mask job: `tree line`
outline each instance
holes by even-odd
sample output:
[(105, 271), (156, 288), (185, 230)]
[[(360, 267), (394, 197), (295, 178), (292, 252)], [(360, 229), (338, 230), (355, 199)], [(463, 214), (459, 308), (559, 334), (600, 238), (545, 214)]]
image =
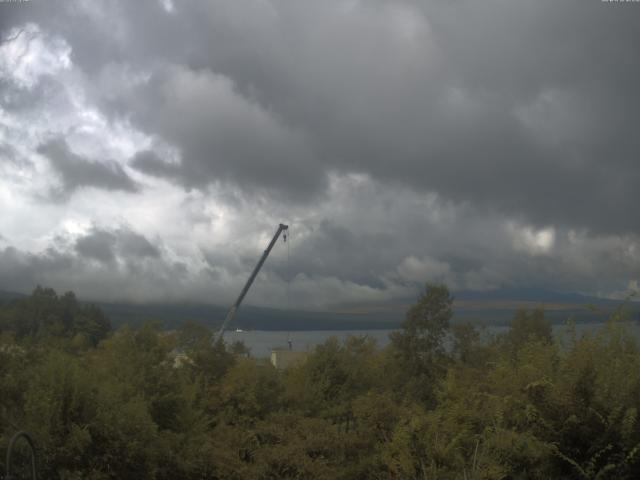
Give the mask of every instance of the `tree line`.
[[(341, 343), (333, 337), (317, 347), (304, 363), (284, 371), (275, 370), (266, 360), (251, 358), (244, 345), (215, 342), (210, 329), (187, 321), (180, 330), (167, 332), (152, 324), (112, 331), (108, 320), (98, 308), (80, 304), (72, 293), (57, 295), (53, 290), (38, 287), (31, 296), (0, 306), (0, 446), (5, 450), (12, 433), (25, 429), (32, 433), (38, 445), (40, 478), (67, 480), (140, 479), (534, 479), (640, 479), (640, 351), (629, 326), (618, 311), (602, 329), (579, 336), (569, 323), (561, 340), (555, 339), (542, 310), (517, 312), (507, 333), (485, 339), (472, 324), (452, 325), (452, 296), (443, 285), (427, 285), (387, 347), (380, 348), (367, 337), (351, 337)], [(179, 352), (186, 361), (175, 362)]]

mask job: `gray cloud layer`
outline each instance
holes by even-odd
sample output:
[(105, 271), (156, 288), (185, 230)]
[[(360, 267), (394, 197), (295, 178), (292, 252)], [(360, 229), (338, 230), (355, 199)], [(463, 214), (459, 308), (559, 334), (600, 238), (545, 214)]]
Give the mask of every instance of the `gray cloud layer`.
[[(226, 207), (253, 225), (252, 234), (269, 232), (265, 218), (296, 216), (304, 234), (289, 272), (276, 265), (266, 273), (281, 279), (296, 274), (325, 280), (335, 278), (382, 291), (403, 287), (429, 275), (468, 288), (520, 284), (553, 284), (562, 289), (612, 290), (640, 276), (638, 252), (640, 185), (638, 118), (640, 65), (638, 57), (640, 9), (639, 5), (573, 0), (505, 1), (368, 1), (162, 2), (155, 0), (101, 2), (33, 1), (21, 4), (0, 4), (0, 37), (7, 38), (16, 29), (34, 22), (44, 34), (65, 39), (74, 73), (67, 76), (83, 88), (83, 98), (111, 123), (150, 140), (139, 148), (128, 148), (128, 167), (99, 150), (85, 158), (62, 137), (42, 136), (37, 148), (60, 178), (56, 199), (70, 202), (82, 187), (139, 194), (158, 179), (193, 193), (227, 192)], [(153, 262), (163, 262), (162, 252), (145, 238), (112, 228), (77, 239), (72, 254), (87, 261), (113, 265), (126, 249)], [(63, 108), (47, 102), (64, 81), (47, 72), (30, 88), (1, 83), (3, 108), (8, 112)], [(203, 261), (213, 279), (247, 272), (253, 254), (203, 250)], [(365, 177), (364, 187), (345, 181), (336, 190), (334, 179), (355, 176)], [(0, 145), (0, 156), (16, 157), (14, 145)], [(199, 216), (205, 226), (213, 214), (203, 208)]]
[(53, 190), (54, 197), (67, 197), (77, 189), (83, 187), (94, 187), (109, 190), (120, 190), (130, 192), (136, 192), (138, 188), (134, 181), (130, 178), (118, 163), (110, 161), (100, 163), (87, 160), (71, 152), (66, 142), (62, 139), (57, 138), (39, 146), (37, 151), (48, 159), (61, 178), (62, 184), (60, 188)]
[(149, 1), (100, 3), (90, 8), (81, 2), (35, 2), (23, 8), (2, 8), (23, 20), (35, 20), (65, 37), (73, 48), (73, 59), (90, 74), (100, 76), (107, 66), (127, 64), (150, 74), (148, 81), (103, 99), (120, 114), (130, 115), (137, 126), (179, 148), (179, 169), (154, 168), (196, 188), (220, 180), (301, 197), (325, 190), (327, 170), (366, 172), (382, 180), (395, 180), (460, 201), (470, 201), (542, 224), (558, 223), (604, 231), (636, 231), (639, 217), (628, 213), (638, 201), (638, 136), (634, 134), (639, 107), (637, 54), (639, 9), (593, 2), (567, 1), (506, 2), (501, 0), (482, 2), (261, 2), (179, 2), (169, 14), (158, 1)]

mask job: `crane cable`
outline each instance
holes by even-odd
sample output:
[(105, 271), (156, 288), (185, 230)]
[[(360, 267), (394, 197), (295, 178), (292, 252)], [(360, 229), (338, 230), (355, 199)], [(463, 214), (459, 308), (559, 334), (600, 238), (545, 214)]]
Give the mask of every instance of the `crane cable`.
[(288, 313), (290, 309), (290, 288), (291, 278), (290, 255), (291, 233), (291, 227), (289, 227), (288, 235), (287, 248), (287, 267), (286, 271), (287, 279), (287, 293), (286, 291), (287, 298), (286, 303)]
[[(289, 318), (290, 308), (290, 290), (291, 276), (290, 255), (291, 233), (291, 222), (289, 222), (288, 238), (287, 245), (287, 260), (286, 275), (287, 279), (286, 298), (286, 307), (287, 315)], [(292, 348), (291, 335), (288, 331), (287, 337), (287, 341), (290, 351)]]

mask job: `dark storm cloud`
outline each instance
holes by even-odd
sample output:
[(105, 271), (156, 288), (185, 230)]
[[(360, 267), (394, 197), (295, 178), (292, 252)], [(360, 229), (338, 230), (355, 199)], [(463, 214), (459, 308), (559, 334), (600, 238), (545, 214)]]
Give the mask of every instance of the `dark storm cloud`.
[(232, 182), (242, 186), (246, 193), (265, 192), (281, 198), (309, 199), (326, 187), (326, 173), (312, 155), (304, 134), (281, 123), (278, 117), (255, 102), (240, 95), (228, 79), (207, 71), (194, 71), (179, 67), (169, 67), (157, 72), (149, 83), (136, 89), (126, 102), (132, 112), (132, 119), (147, 133), (158, 135), (164, 140), (177, 147), (182, 161), (176, 166), (152, 160), (145, 152), (132, 163), (151, 174), (173, 177), (185, 186), (200, 188), (215, 182)]
[(179, 166), (165, 162), (155, 153), (149, 150), (147, 150), (136, 153), (130, 162), (131, 166), (149, 175), (164, 178), (178, 178), (180, 175), (180, 170)]
[(106, 263), (111, 262), (115, 259), (115, 254), (116, 236), (110, 232), (94, 229), (91, 233), (78, 239), (75, 246), (77, 253), (86, 258), (93, 259)]
[(64, 139), (58, 138), (38, 146), (38, 152), (47, 158), (61, 178), (62, 188), (53, 192), (56, 197), (67, 197), (80, 187), (92, 187), (110, 190), (119, 190), (129, 192), (136, 192), (139, 188), (119, 164), (114, 161), (106, 161), (100, 162), (90, 161), (72, 152)]
[(159, 248), (142, 235), (139, 234), (130, 230), (120, 230), (118, 240), (119, 250), (123, 256), (127, 257), (142, 258), (148, 257), (151, 258), (159, 258), (161, 255)]
[(117, 256), (125, 260), (149, 258), (159, 258), (161, 255), (159, 248), (153, 244), (145, 237), (127, 228), (122, 228), (110, 230), (94, 227), (89, 233), (77, 239), (75, 245), (76, 252), (81, 256), (88, 259), (93, 259), (105, 263), (113, 262)]
[(20, 164), (28, 163), (25, 159), (21, 158), (15, 148), (10, 145), (4, 144), (0, 144), (0, 161), (5, 164), (22, 165)]
[(327, 171), (366, 172), (383, 181), (400, 181), (416, 189), (434, 191), (458, 202), (469, 202), (541, 225), (553, 224), (581, 226), (597, 231), (635, 232), (640, 226), (640, 217), (627, 214), (640, 199), (636, 162), (640, 139), (635, 133), (640, 97), (637, 93), (640, 9), (635, 6), (580, 1), (394, 2), (175, 2), (174, 12), (166, 12), (159, 1), (82, 4), (78, 2), (35, 2), (21, 14), (63, 35), (73, 49), (73, 60), (92, 75), (99, 75), (106, 64), (132, 65), (150, 73), (150, 82), (104, 100), (103, 107), (115, 115), (127, 115), (138, 127), (178, 148), (181, 161), (171, 164), (138, 159), (134, 164), (147, 173), (174, 178), (185, 186), (199, 188), (213, 182), (235, 182), (248, 192), (260, 190), (304, 201), (325, 189)]
[[(143, 236), (124, 226), (110, 230), (95, 227), (86, 234), (70, 243), (66, 239), (39, 252), (28, 252), (12, 246), (0, 248), (0, 288), (12, 291), (29, 292), (38, 284), (54, 286), (58, 291), (73, 290), (85, 299), (106, 301), (121, 300), (144, 300), (165, 301), (172, 298), (186, 299), (191, 292), (182, 284), (188, 273), (183, 263), (167, 261), (163, 258), (159, 249)], [(193, 280), (189, 287), (198, 286)]]
[(65, 271), (71, 268), (73, 264), (73, 256), (58, 251), (54, 249), (49, 249), (39, 254), (34, 254), (22, 251), (12, 246), (0, 250), (0, 285), (6, 290), (26, 292), (32, 290), (40, 278), (43, 273), (53, 271)]
[[(0, 45), (10, 41), (15, 37), (15, 34), (9, 34), (14, 27), (24, 21), (24, 17), (20, 16), (20, 9), (16, 8), (13, 6), (8, 7), (3, 5), (0, 11)], [(21, 13), (26, 13), (23, 9)]]
[(375, 288), (382, 288), (381, 274), (395, 267), (403, 259), (403, 252), (394, 246), (395, 238), (391, 231), (382, 231), (370, 233), (355, 231), (347, 225), (340, 224), (325, 217), (310, 230), (304, 242), (296, 243), (293, 257), (289, 263), (274, 264), (274, 270), (284, 278), (293, 279), (295, 275), (310, 272), (323, 277), (331, 276), (348, 280)]

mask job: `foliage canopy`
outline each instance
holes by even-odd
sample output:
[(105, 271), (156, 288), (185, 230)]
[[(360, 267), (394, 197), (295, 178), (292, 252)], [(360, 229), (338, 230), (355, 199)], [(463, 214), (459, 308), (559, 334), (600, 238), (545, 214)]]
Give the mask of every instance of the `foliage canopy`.
[(37, 288), (31, 297), (0, 307), (0, 446), (5, 448), (12, 433), (21, 428), (33, 432), (40, 450), (40, 476), (53, 479), (364, 479), (640, 479), (640, 351), (626, 324), (614, 318), (602, 330), (580, 337), (569, 324), (562, 345), (555, 340), (542, 311), (518, 312), (508, 333), (487, 340), (471, 325), (451, 325), (452, 299), (445, 286), (428, 285), (387, 347), (379, 349), (371, 339), (352, 337), (342, 343), (333, 338), (316, 348), (305, 363), (283, 372), (266, 362), (248, 357), (242, 345), (229, 346), (213, 342), (210, 330), (188, 323), (178, 332), (165, 332), (150, 324), (138, 329), (122, 328), (113, 333), (100, 310), (79, 303), (71, 292), (59, 297), (52, 289)]

